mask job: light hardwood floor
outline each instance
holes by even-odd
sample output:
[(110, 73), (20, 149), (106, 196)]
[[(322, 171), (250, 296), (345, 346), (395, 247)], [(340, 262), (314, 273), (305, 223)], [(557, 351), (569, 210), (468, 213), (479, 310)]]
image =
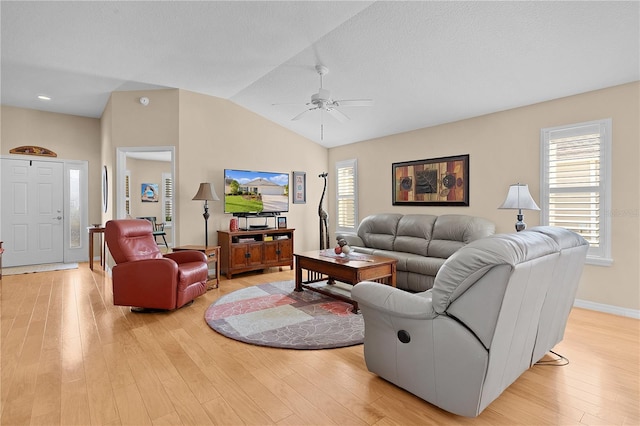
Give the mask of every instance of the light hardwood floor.
[(246, 286), (293, 278), (293, 271), (248, 274), (222, 281), (219, 289), (209, 291), (190, 306), (168, 314), (133, 314), (127, 308), (112, 306), (111, 281), (99, 268), (92, 272), (85, 263), (75, 270), (6, 276), (1, 280), (1, 425), (235, 424), (400, 425), (451, 424), (506, 425), (573, 424), (640, 425), (639, 360), (639, 339), (640, 321), (574, 308), (563, 342), (555, 349), (570, 359), (570, 364), (563, 367), (535, 366), (526, 372), (477, 418), (457, 417), (441, 410), (367, 372), (361, 346), (331, 350), (301, 351), (257, 347), (230, 340), (209, 329), (202, 316), (207, 306), (222, 295)]

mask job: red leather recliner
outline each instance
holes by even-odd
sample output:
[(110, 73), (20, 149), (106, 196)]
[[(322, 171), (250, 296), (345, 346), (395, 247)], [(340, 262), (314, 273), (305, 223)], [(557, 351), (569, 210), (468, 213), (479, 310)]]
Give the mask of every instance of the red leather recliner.
[(152, 224), (145, 219), (124, 219), (122, 220), (111, 220), (106, 223), (105, 238), (111, 254), (116, 264), (112, 269), (112, 276), (114, 305), (131, 306), (133, 312), (138, 308), (172, 310), (183, 306), (206, 292), (206, 284), (208, 276), (208, 267), (205, 254), (198, 251), (181, 251), (162, 255), (154, 239)]

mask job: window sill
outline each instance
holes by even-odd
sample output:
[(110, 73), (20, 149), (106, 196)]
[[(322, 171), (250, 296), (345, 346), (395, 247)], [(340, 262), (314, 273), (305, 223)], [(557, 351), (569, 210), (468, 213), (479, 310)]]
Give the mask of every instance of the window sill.
[(587, 256), (585, 263), (585, 264), (589, 265), (598, 266), (605, 266), (607, 267), (612, 265), (614, 260), (610, 258), (592, 257)]

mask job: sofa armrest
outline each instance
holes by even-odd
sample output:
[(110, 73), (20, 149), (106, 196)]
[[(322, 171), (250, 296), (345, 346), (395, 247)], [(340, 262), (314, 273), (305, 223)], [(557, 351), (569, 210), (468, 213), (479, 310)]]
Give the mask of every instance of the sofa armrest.
[(339, 239), (343, 239), (348, 242), (346, 243), (350, 246), (353, 247), (357, 246), (358, 247), (366, 247), (364, 242), (363, 241), (358, 235), (354, 234), (336, 234), (336, 238)]
[(415, 319), (432, 319), (439, 315), (434, 310), (432, 306), (431, 292), (427, 291), (422, 293), (410, 293), (388, 285), (367, 281), (359, 283), (353, 287), (351, 294), (352, 299), (361, 304), (386, 314), (390, 314), (397, 317)]

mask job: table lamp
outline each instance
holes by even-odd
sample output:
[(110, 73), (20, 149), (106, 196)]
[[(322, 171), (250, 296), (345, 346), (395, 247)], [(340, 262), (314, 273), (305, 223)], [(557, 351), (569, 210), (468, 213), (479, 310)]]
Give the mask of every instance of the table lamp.
[(203, 215), (205, 222), (205, 247), (208, 247), (208, 221), (209, 217), (208, 206), (208, 201), (220, 201), (213, 187), (210, 183), (200, 183), (200, 185), (197, 193), (192, 200), (204, 200), (204, 211)]
[(516, 231), (518, 232), (526, 229), (526, 223), (523, 222), (523, 216), (522, 211), (523, 209), (530, 210), (540, 210), (533, 199), (529, 191), (527, 184), (522, 184), (519, 183), (510, 185), (507, 197), (499, 209), (518, 209), (517, 220), (515, 227)]

